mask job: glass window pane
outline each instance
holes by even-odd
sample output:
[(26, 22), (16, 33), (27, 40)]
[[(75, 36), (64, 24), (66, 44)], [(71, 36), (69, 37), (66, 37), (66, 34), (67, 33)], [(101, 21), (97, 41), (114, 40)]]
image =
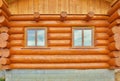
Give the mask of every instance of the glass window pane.
[(82, 46), (82, 30), (74, 30), (74, 46)]
[(84, 46), (92, 46), (92, 30), (84, 30)]
[(35, 46), (35, 30), (27, 30), (27, 46)]
[(37, 30), (37, 46), (45, 46), (45, 30)]

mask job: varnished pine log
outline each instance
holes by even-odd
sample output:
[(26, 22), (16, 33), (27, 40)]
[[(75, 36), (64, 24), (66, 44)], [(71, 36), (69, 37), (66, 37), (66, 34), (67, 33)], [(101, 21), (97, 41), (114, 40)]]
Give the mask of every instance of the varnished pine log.
[(22, 64), (16, 63), (18, 64), (10, 64), (10, 68), (13, 69), (98, 69), (105, 68), (109, 68), (109, 64), (105, 63), (71, 63), (57, 64)]
[(37, 23), (39, 21), (40, 17), (40, 16), (39, 12), (34, 12), (34, 19)]
[(12, 55), (10, 58), (11, 62), (14, 63), (84, 63), (99, 62), (105, 62), (111, 59), (109, 57), (108, 55)]
[(7, 58), (0, 58), (0, 64), (5, 65), (6, 65), (10, 64), (10, 60)]
[(94, 12), (90, 11), (91, 12), (87, 12), (89, 13), (87, 14), (85, 19), (86, 21), (90, 21), (93, 17), (94, 16)]
[(112, 29), (112, 31), (114, 34), (119, 33), (120, 35), (120, 26), (114, 26)]
[(51, 33), (68, 33), (72, 32), (72, 28), (70, 27), (48, 27), (48, 32)]
[(66, 45), (70, 46), (71, 45), (71, 41), (70, 40), (66, 40), (62, 39), (64, 40), (48, 40), (48, 46), (68, 46)]
[(113, 66), (116, 66), (120, 67), (120, 58), (112, 58), (111, 60), (110, 58), (109, 64)]
[(109, 44), (109, 48), (111, 51), (120, 50), (120, 43), (118, 42), (119, 43), (113, 42)]
[(7, 45), (7, 41), (0, 41), (0, 48), (5, 48)]
[(88, 22), (81, 20), (72, 20), (74, 21), (70, 20), (72, 21), (66, 21), (62, 22), (58, 21), (41, 21), (37, 23), (34, 23), (34, 21), (11, 21), (9, 24), (10, 27), (19, 27), (23, 26), (21, 27), (30, 26), (39, 26), (37, 27), (42, 26), (44, 26), (47, 27), (45, 26), (50, 27), (61, 27), (59, 26), (63, 27), (67, 27), (76, 26), (74, 27), (79, 26), (79, 27), (82, 26), (92, 26), (103, 27), (107, 27), (109, 24), (107, 20), (92, 20)]
[(103, 55), (101, 54), (108, 54), (109, 52), (109, 50), (108, 49), (104, 47), (101, 47), (90, 49), (85, 48), (87, 49), (73, 49), (65, 48), (67, 49), (63, 48), (59, 49), (55, 48), (51, 49), (47, 48), (49, 49), (45, 48), (47, 49), (32, 49), (32, 51), (29, 47), (29, 49), (21, 47), (11, 47), (10, 50), (11, 54), (20, 55), (31, 55), (32, 54), (41, 55), (39, 54), (44, 55), (50, 55), (48, 54), (53, 55), (57, 55), (57, 54), (62, 55), (66, 55), (70, 54), (68, 55), (74, 54), (75, 55), (80, 54), (81, 56), (81, 54), (85, 55), (90, 54), (96, 55), (96, 54), (100, 55), (99, 54)]
[(11, 39), (9, 40), (23, 40), (24, 38), (24, 34), (11, 34), (9, 38)]
[(24, 34), (24, 28), (22, 27), (11, 27), (9, 30), (9, 34)]
[[(12, 21), (33, 21), (34, 19), (34, 15), (12, 15), (12, 17), (11, 15), (9, 19)], [(60, 16), (58, 15), (46, 15), (48, 14), (45, 15), (41, 14), (40, 16), (40, 20), (60, 20)], [(85, 20), (86, 16), (87, 15), (67, 15), (66, 20)], [(104, 16), (98, 15), (100, 16), (96, 15), (91, 19), (94, 20), (106, 20), (110, 17), (106, 16)]]
[(118, 19), (114, 21), (107, 27), (111, 28), (115, 26), (120, 25), (120, 19)]
[(7, 33), (1, 33), (0, 36), (4, 42), (5, 41), (8, 40), (9, 36)]
[(1, 9), (0, 10), (0, 17), (1, 15), (5, 16), (5, 18), (9, 19), (8, 15)]
[(119, 9), (113, 13), (108, 20), (110, 23), (119, 18), (120, 18), (120, 9)]
[(109, 41), (107, 40), (96, 40), (95, 43), (96, 46), (107, 46), (109, 43)]
[(116, 10), (120, 8), (120, 1), (118, 2), (112, 7), (111, 8), (108, 12), (108, 15), (112, 15)]
[(96, 33), (95, 35), (95, 39), (98, 40), (105, 40), (109, 38), (109, 35), (106, 33)]
[(48, 35), (48, 39), (51, 40), (58, 40), (59, 39), (64, 40), (71, 39), (72, 35), (71, 33), (49, 33)]
[(119, 43), (120, 39), (120, 34), (116, 33), (118, 34), (115, 34), (109, 38), (109, 41), (110, 43), (113, 42)]
[(24, 46), (24, 40), (11, 40), (10, 42), (10, 46)]
[(2, 49), (0, 50), (1, 56), (2, 57), (9, 57), (10, 56), (10, 52), (9, 49)]
[(114, 58), (120, 57), (120, 51), (113, 51), (108, 55), (113, 58), (116, 57)]
[(113, 29), (109, 29), (107, 33), (110, 37), (111, 36), (114, 34), (112, 30)]
[(0, 30), (1, 33), (7, 33), (9, 29), (7, 28), (9, 27), (1, 27)]
[(104, 33), (108, 32), (109, 29), (105, 27), (95, 27), (95, 33)]
[(6, 12), (9, 17), (11, 14), (9, 10), (8, 11), (8, 7), (5, 2), (6, 1), (0, 0), (0, 9), (1, 9), (5, 12)]
[(62, 22), (65, 21), (65, 20), (67, 16), (67, 12), (63, 11), (62, 11), (60, 15), (60, 19)]
[(0, 16), (0, 22), (2, 26), (8, 26), (8, 21), (4, 16)]

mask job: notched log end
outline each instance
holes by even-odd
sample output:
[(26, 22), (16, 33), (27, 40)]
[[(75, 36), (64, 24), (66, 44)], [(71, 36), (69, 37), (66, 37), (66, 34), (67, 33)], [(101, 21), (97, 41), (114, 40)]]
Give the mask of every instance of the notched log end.
[(64, 22), (67, 16), (67, 12), (63, 11), (60, 13), (60, 19), (63, 23)]
[(34, 20), (37, 22), (39, 22), (40, 18), (40, 16), (39, 12), (34, 12)]

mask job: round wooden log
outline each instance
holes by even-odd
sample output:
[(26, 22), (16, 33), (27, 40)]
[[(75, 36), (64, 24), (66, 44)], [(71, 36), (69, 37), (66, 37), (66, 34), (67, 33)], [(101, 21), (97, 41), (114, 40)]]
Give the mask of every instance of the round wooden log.
[(112, 30), (113, 29), (109, 29), (107, 33), (110, 37), (111, 36), (114, 34)]
[(22, 40), (11, 40), (10, 42), (10, 46), (24, 46), (24, 41)]
[(5, 57), (9, 57), (10, 56), (10, 52), (9, 49), (2, 49), (1, 51), (2, 55), (0, 56)]
[(0, 41), (0, 48), (5, 48), (7, 45), (7, 41)]
[(113, 36), (109, 38), (109, 40), (110, 44), (112, 42), (116, 42), (117, 43), (118, 42), (119, 44), (120, 38), (120, 34), (114, 34)]
[(109, 41), (107, 40), (96, 40), (95, 43), (96, 46), (107, 46), (109, 43)]
[(10, 27), (19, 27), (23, 26), (21, 27), (30, 26), (39, 26), (37, 27), (42, 26), (43, 26), (47, 27), (45, 26), (50, 27), (67, 27), (76, 26), (74, 27), (79, 26), (79, 27), (82, 26), (92, 26), (103, 27), (107, 27), (109, 24), (107, 20), (92, 20), (88, 22), (81, 20), (72, 20), (70, 21), (66, 21), (62, 22), (58, 21), (41, 21), (36, 24), (36, 23), (33, 22), (35, 21), (11, 21), (9, 24)]
[(109, 49), (113, 51), (118, 50), (120, 50), (120, 43), (119, 42), (117, 43), (113, 42), (109, 44)]
[(95, 27), (95, 33), (106, 33), (109, 29), (105, 27)]
[(60, 15), (60, 19), (62, 22), (66, 19), (67, 15), (67, 12), (63, 11), (62, 11)]
[(111, 28), (115, 26), (120, 25), (120, 19), (118, 19), (114, 21), (107, 27)]
[(71, 41), (70, 40), (66, 40), (62, 39), (64, 40), (48, 40), (48, 46), (68, 46), (66, 45), (70, 46), (71, 45)]
[(112, 58), (109, 62), (110, 65), (115, 66), (120, 66), (120, 58)]
[(51, 33), (68, 33), (72, 32), (72, 28), (70, 27), (48, 27), (48, 32)]
[(116, 10), (120, 8), (120, 1), (118, 2), (112, 7), (111, 8), (108, 12), (108, 15), (112, 15)]
[(109, 35), (106, 33), (96, 33), (95, 35), (95, 39), (98, 40), (105, 40), (109, 38)]
[(39, 12), (34, 12), (34, 19), (37, 23), (39, 21), (40, 17), (40, 16)]
[(0, 60), (0, 64), (5, 65), (6, 65), (10, 64), (10, 60), (7, 58), (1, 58)]
[(24, 34), (24, 28), (22, 27), (12, 27), (9, 29), (9, 33), (12, 34)]
[(24, 34), (11, 34), (9, 38), (11, 39), (9, 40), (23, 40), (24, 38)]
[(10, 58), (11, 62), (14, 63), (84, 63), (99, 62), (105, 62), (111, 59), (109, 57), (108, 55), (12, 55)]
[(7, 33), (9, 29), (7, 28), (9, 27), (1, 27), (0, 30), (1, 33)]
[(120, 9), (119, 9), (113, 13), (108, 20), (110, 23), (119, 18), (120, 18)]
[(48, 39), (51, 40), (60, 40), (58, 39), (64, 40), (71, 39), (72, 35), (71, 33), (49, 33), (48, 35)]
[(86, 16), (85, 20), (88, 21), (89, 21), (93, 18), (94, 14), (95, 13), (91, 11), (90, 10)]
[(98, 69), (105, 68), (109, 68), (109, 64), (105, 63), (72, 63), (58, 64), (21, 64), (17, 63), (19, 64), (10, 64), (10, 68), (13, 69)]
[(8, 26), (8, 21), (4, 16), (0, 16), (0, 23), (4, 26)]
[(44, 55), (50, 55), (48, 54), (53, 55), (57, 55), (55, 54), (59, 55), (57, 54), (62, 55), (69, 55), (74, 54), (74, 55), (78, 54), (82, 55), (81, 54), (85, 55), (90, 54), (96, 55), (96, 54), (100, 55), (98, 54), (108, 54), (109, 52), (109, 50), (108, 49), (104, 47), (100, 47), (92, 49), (86, 49), (88, 48), (84, 49), (71, 49), (65, 48), (67, 49), (63, 48), (59, 49), (55, 48), (51, 49), (47, 48), (49, 49), (32, 49), (32, 51), (29, 47), (28, 50), (26, 47), (26, 49), (22, 47), (11, 47), (10, 49), (10, 53), (16, 55), (31, 55), (32, 54), (41, 55), (39, 54)]
[(120, 51), (112, 51), (109, 55), (110, 57), (115, 58), (120, 57)]
[[(10, 19), (12, 21), (33, 21), (34, 19), (34, 15), (22, 15), (24, 14), (20, 15), (21, 14), (17, 15), (14, 15), (10, 16), (9, 20)], [(40, 20), (60, 20), (60, 16), (58, 15), (46, 15), (48, 14), (44, 15), (46, 14), (41, 14), (40, 16)], [(87, 15), (69, 15), (68, 13), (66, 20), (85, 20), (86, 16)], [(110, 17), (107, 16), (95, 15), (94, 16), (92, 19), (93, 20), (106, 20)]]
[(119, 33), (120, 35), (120, 27), (118, 26), (114, 26), (112, 29), (112, 31), (115, 35), (115, 33)]
[(5, 41), (8, 40), (9, 36), (7, 33), (1, 33), (0, 36), (4, 42)]

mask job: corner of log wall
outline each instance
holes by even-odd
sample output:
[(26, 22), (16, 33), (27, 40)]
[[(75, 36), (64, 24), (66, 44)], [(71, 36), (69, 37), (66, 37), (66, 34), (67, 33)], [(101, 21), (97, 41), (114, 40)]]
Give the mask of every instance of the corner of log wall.
[(4, 1), (6, 0), (0, 0), (0, 67), (1, 65), (0, 69), (4, 70), (5, 69), (9, 69), (8, 65), (10, 64), (10, 60), (8, 64), (8, 57), (10, 56), (10, 52), (8, 48), (7, 47), (9, 36), (8, 32), (9, 30), (9, 18), (11, 14), (8, 9), (8, 6), (6, 2)]
[(110, 51), (111, 51), (109, 55), (111, 58), (109, 61), (109, 63), (112, 69), (114, 67), (115, 68), (119, 68), (120, 66), (120, 1), (118, 1), (115, 5), (114, 3), (114, 7), (113, 5), (109, 11), (108, 10), (108, 14), (109, 16), (108, 21), (110, 24), (108, 28), (109, 28), (108, 35), (109, 33), (109, 45), (108, 46)]

